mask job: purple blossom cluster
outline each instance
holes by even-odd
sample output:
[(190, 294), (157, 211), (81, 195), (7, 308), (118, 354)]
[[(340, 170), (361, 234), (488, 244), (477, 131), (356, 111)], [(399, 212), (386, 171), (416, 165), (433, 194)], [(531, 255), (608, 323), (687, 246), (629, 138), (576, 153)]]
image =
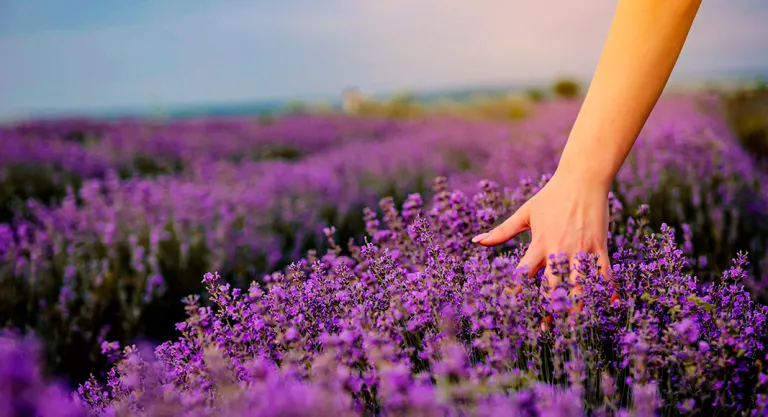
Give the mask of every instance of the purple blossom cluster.
[(79, 119), (23, 122), (0, 129), (0, 139), (4, 144), (0, 157), (0, 165), (31, 164), (56, 168), (87, 178), (105, 175), (110, 170), (127, 168), (141, 158), (158, 163), (171, 162), (183, 165), (195, 160), (295, 158), (352, 141), (379, 139), (400, 127), (386, 119), (350, 118), (335, 115), (319, 116), (295, 115), (268, 121), (248, 117), (206, 118), (149, 121), (138, 119), (106, 121), (83, 120)]
[[(348, 236), (358, 236), (365, 230), (359, 214), (365, 204), (374, 204), (382, 195), (428, 187), (429, 178), (465, 169), (456, 157), (472, 137), (481, 135), (488, 141), (500, 138), (488, 132), (488, 124), (469, 124), (459, 121), (440, 122), (413, 122), (409, 134), (392, 134), (380, 142), (350, 143), (295, 162), (275, 161), (253, 162), (197, 161), (186, 174), (121, 180), (117, 175), (85, 181), (77, 192), (69, 192), (59, 205), (47, 206), (33, 200), (27, 201), (27, 218), (0, 225), (0, 259), (6, 267), (0, 270), (0, 283), (9, 302), (0, 304), (1, 318), (16, 315), (15, 325), (51, 329), (82, 342), (69, 344), (75, 351), (96, 353), (100, 335), (105, 332), (118, 341), (131, 338), (141, 329), (162, 340), (183, 311), (175, 307), (181, 297), (204, 290), (196, 278), (210, 270), (218, 270), (232, 283), (243, 285), (300, 257), (307, 249), (322, 246), (322, 228), (335, 223)], [(155, 308), (160, 295), (166, 306), (172, 303), (177, 316)], [(365, 160), (358, 157), (368, 152), (378, 157)], [(104, 321), (113, 311), (118, 318)], [(432, 152), (438, 144), (442, 146), (440, 153)], [(153, 334), (146, 326), (160, 328)]]
[(318, 151), (356, 141), (379, 140), (402, 127), (385, 119), (360, 118), (354, 119), (336, 115), (294, 115), (271, 120), (242, 117), (185, 119), (181, 120), (147, 120), (129, 119), (113, 121), (101, 121), (81, 119), (22, 122), (0, 128), (0, 140), (3, 144), (0, 154), (0, 223), (25, 213), (24, 202), (31, 197), (47, 204), (60, 202), (69, 186), (78, 190), (82, 181), (93, 178), (103, 179), (113, 171), (123, 178), (138, 176), (144, 177), (183, 172), (195, 161), (229, 160), (233, 161), (294, 160)]
[[(410, 194), (401, 206), (388, 197), (379, 202), (381, 215), (365, 210), (366, 242), (359, 246), (350, 241), (348, 253), (337, 244), (333, 227), (324, 231), (331, 249), (321, 256), (311, 251), (307, 257), (245, 289), (235, 288), (212, 272), (203, 278), (210, 304), (196, 295), (184, 299), (188, 319), (175, 325), (180, 336), (155, 348), (104, 342), (101, 351), (116, 362), (103, 381), (93, 377), (78, 387), (71, 400), (47, 386), (17, 340), (0, 340), (0, 363), (14, 364), (0, 368), (0, 396), (13, 392), (27, 393), (1, 402), (9, 405), (7, 416), (35, 412), (41, 415), (136, 416), (165, 415), (194, 416), (390, 415), (405, 416), (549, 416), (764, 415), (767, 403), (768, 376), (765, 369), (768, 307), (753, 302), (742, 281), (747, 277), (746, 258), (740, 254), (715, 282), (703, 283), (690, 273), (687, 234), (680, 241), (666, 224), (657, 230), (649, 226), (647, 205), (630, 215), (612, 195), (610, 245), (615, 287), (609, 284), (594, 255), (582, 254), (573, 266), (552, 255), (553, 273), (566, 278), (575, 267), (584, 293), (572, 299), (567, 280), (548, 296), (542, 271), (533, 280), (516, 267), (526, 245), (520, 244), (503, 252), (470, 244), (469, 239), (530, 197), (547, 181), (546, 176), (538, 183), (526, 180), (517, 187), (501, 189), (493, 182), (483, 181), (474, 195), (449, 189), (445, 178), (436, 179), (431, 200), (426, 205), (420, 194)], [(512, 295), (504, 289), (517, 286), (523, 290)], [(611, 302), (616, 287), (621, 297)]]
[[(362, 238), (367, 228), (360, 212), (386, 195), (397, 205), (407, 202), (409, 193), (418, 192), (429, 198), (431, 178), (441, 175), (449, 177), (457, 189), (469, 194), (482, 177), (507, 185), (553, 170), (579, 103), (544, 103), (533, 117), (516, 125), (440, 118), (396, 122), (335, 117), (295, 117), (254, 128), (255, 121), (122, 122), (122, 127), (89, 127), (101, 140), (77, 142), (79, 149), (101, 155), (113, 166), (120, 155), (134, 156), (144, 148), (157, 158), (184, 158), (184, 171), (152, 178), (123, 178), (109, 171), (66, 193), (59, 205), (46, 205), (34, 200), (26, 201), (26, 216), (0, 226), (0, 323), (35, 332), (45, 340), (57, 369), (75, 373), (76, 381), (104, 365), (97, 361), (100, 343), (109, 340), (125, 343), (138, 335), (167, 341), (172, 324), (184, 318), (178, 300), (189, 294), (201, 294), (206, 289), (197, 279), (207, 271), (218, 271), (223, 281), (239, 289), (298, 259), (309, 250), (329, 248), (323, 229), (334, 225), (343, 251), (349, 251), (349, 238)], [(614, 187), (615, 204), (630, 207), (651, 203), (650, 223), (658, 229), (664, 221), (683, 233), (686, 261), (704, 281), (716, 280), (738, 250), (748, 251), (752, 262), (743, 280), (760, 295), (759, 265), (768, 243), (768, 183), (717, 116), (700, 97), (667, 97), (659, 103)], [(234, 160), (231, 156), (271, 140), (303, 149), (298, 161)], [(52, 143), (74, 143), (59, 133), (65, 128), (32, 127), (18, 128), (17, 137), (36, 137)], [(524, 183), (520, 190), (529, 190), (534, 184)]]
[(43, 417), (82, 417), (86, 415), (85, 410), (74, 401), (71, 394), (67, 392), (66, 386), (58, 381), (54, 382), (46, 378), (44, 370), (39, 361), (42, 355), (39, 343), (33, 339), (7, 332), (0, 334), (0, 415), (7, 417), (36, 416)]

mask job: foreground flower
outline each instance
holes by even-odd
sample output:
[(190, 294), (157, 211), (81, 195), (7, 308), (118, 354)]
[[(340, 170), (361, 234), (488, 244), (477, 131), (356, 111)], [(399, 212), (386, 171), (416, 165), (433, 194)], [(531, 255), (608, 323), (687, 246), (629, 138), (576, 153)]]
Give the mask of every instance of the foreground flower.
[[(188, 319), (177, 326), (183, 336), (147, 352), (128, 346), (103, 387), (94, 378), (80, 388), (79, 397), (94, 415), (306, 415), (578, 415), (620, 415), (630, 409), (635, 415), (725, 413), (763, 413), (765, 378), (761, 373), (766, 351), (766, 307), (754, 304), (740, 281), (745, 278), (746, 257), (739, 255), (717, 283), (704, 286), (685, 271), (690, 267), (669, 226), (654, 233), (642, 216), (612, 226), (611, 248), (614, 279), (619, 286), (621, 300), (610, 302), (613, 288), (606, 283), (597, 258), (585, 254), (576, 266), (584, 292), (579, 300), (543, 297), (546, 282), (540, 273), (533, 281), (514, 269), (523, 247), (504, 254), (469, 244), (469, 239), (500, 217), (509, 201), (537, 189), (500, 191), (493, 183), (483, 182), (481, 192), (471, 197), (450, 189), (439, 179), (432, 204), (424, 208), (419, 195), (410, 196), (399, 211), (390, 199), (382, 200), (383, 219), (367, 212), (368, 242), (344, 255), (331, 239), (332, 251), (319, 258), (314, 254), (244, 291), (223, 283), (215, 273), (204, 278), (212, 306), (202, 305), (198, 297), (186, 298)], [(552, 325), (542, 332), (541, 318), (551, 314)], [(512, 296), (505, 295), (504, 288), (518, 286), (523, 290)], [(568, 314), (575, 301), (584, 302), (581, 312)], [(559, 265), (551, 270), (568, 276), (568, 266)]]

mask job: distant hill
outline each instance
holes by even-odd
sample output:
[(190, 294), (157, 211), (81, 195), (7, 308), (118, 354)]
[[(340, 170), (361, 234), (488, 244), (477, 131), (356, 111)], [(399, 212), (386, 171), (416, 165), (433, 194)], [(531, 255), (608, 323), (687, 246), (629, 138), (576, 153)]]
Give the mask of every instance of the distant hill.
[[(303, 101), (293, 99), (273, 99), (241, 102), (169, 106), (149, 106), (141, 108), (92, 110), (67, 112), (56, 111), (38, 112), (35, 118), (87, 117), (97, 119), (136, 118), (185, 118), (209, 116), (259, 116), (279, 114)], [(428, 103), (444, 100), (463, 102), (477, 96), (498, 96), (513, 93), (521, 93), (531, 88), (549, 90), (550, 82), (532, 82), (527, 84), (507, 85), (463, 86), (426, 90), (413, 90), (408, 92), (409, 96), (417, 102)], [(716, 77), (692, 74), (684, 74), (684, 81), (676, 80), (673, 75), (669, 88), (673, 90), (689, 90), (716, 86), (720, 88), (736, 88), (757, 80), (768, 81), (768, 68), (764, 69), (736, 70), (724, 71), (722, 75)], [(315, 100), (335, 109), (341, 109), (341, 100), (340, 96), (319, 97)], [(369, 97), (384, 99), (393, 97), (398, 93), (372, 93)], [(587, 80), (581, 80), (585, 85)]]

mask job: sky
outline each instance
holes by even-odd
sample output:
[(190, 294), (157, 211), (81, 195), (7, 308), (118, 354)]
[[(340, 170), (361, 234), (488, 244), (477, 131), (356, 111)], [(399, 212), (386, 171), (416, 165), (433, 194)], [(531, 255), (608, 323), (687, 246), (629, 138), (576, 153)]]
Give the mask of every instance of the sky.
[[(617, 0), (159, 0), (0, 0), (0, 118), (22, 117), (50, 111), (89, 111), (97, 109), (187, 105), (294, 97), (337, 96), (348, 86), (357, 86), (365, 92), (382, 92), (406, 89), (432, 89), (456, 86), (512, 84), (548, 80), (561, 75), (572, 75), (588, 79), (597, 62)], [(704, 0), (672, 79), (760, 71), (768, 75), (768, 0)]]

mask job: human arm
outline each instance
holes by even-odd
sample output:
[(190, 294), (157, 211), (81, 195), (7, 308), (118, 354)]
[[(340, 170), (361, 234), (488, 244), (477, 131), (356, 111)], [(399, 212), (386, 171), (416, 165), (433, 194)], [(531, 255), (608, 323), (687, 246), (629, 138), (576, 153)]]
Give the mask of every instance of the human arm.
[[(608, 35), (590, 86), (560, 159), (557, 170), (548, 184), (503, 223), (488, 233), (473, 238), (473, 242), (486, 246), (500, 245), (525, 230), (532, 230), (532, 241), (520, 264), (529, 268), (531, 276), (544, 265), (549, 255), (565, 253), (572, 257), (578, 252), (598, 253), (605, 273), (610, 267), (607, 251), (608, 212), (607, 199), (612, 181), (623, 163), (666, 84), (679, 55), (702, 0), (619, 0)], [(556, 285), (555, 280), (550, 279), (550, 286)]]
[(628, 154), (667, 82), (681, 51), (702, 0), (620, 0), (601, 56), (588, 91), (561, 157), (557, 172), (565, 175), (579, 177), (592, 186), (600, 187), (607, 192), (615, 176)]

